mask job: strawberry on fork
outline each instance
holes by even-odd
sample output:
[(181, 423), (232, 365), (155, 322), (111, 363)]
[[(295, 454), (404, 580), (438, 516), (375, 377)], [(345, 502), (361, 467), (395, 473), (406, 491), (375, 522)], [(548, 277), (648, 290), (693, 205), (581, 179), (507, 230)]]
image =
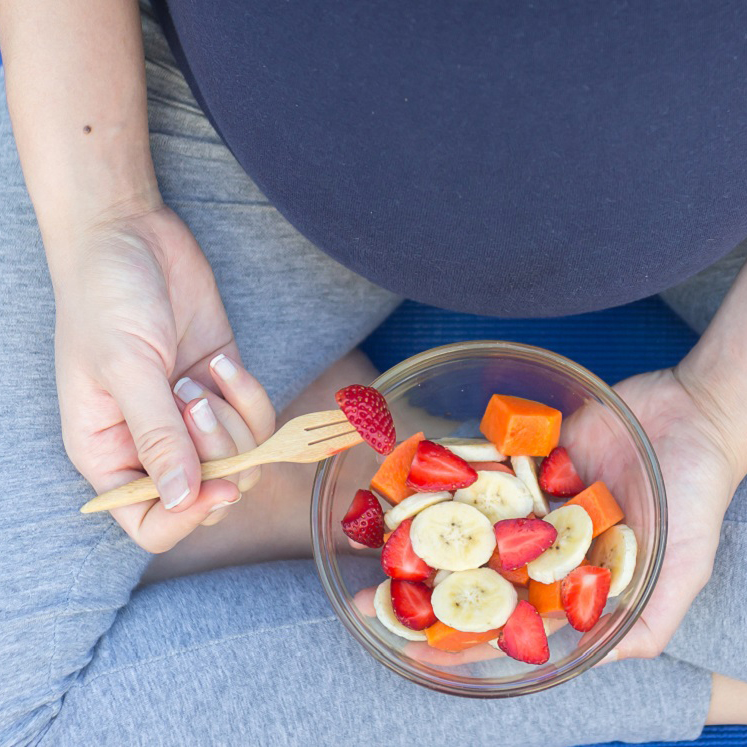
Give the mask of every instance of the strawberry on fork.
[(360, 385), (351, 385), (340, 390), (336, 393), (335, 398), (341, 410), (365, 441), (369, 443), (378, 453), (389, 454), (394, 448), (396, 441), (396, 434), (392, 416), (385, 399), (379, 391), (373, 388)]

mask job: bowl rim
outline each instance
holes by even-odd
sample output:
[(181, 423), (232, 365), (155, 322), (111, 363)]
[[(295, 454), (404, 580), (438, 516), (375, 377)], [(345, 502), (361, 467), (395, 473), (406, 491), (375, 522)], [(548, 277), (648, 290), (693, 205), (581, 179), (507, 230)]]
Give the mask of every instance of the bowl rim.
[(432, 348), (405, 359), (379, 375), (370, 386), (383, 391), (398, 383), (404, 375), (410, 376), (458, 353), (470, 354), (485, 351), (509, 353), (515, 357), (538, 361), (564, 370), (592, 390), (601, 401), (614, 412), (626, 427), (644, 461), (645, 470), (654, 495), (654, 542), (645, 583), (638, 598), (628, 611), (627, 615), (609, 639), (595, 650), (589, 651), (563, 669), (515, 686), (497, 688), (477, 683), (466, 677), (462, 683), (457, 676), (450, 679), (427, 676), (414, 669), (407, 668), (397, 658), (388, 655), (381, 643), (360, 626), (342, 601), (343, 597), (339, 592), (339, 581), (331, 571), (329, 559), (323, 549), (324, 522), (321, 513), (322, 489), (336, 462), (337, 455), (320, 462), (315, 473), (310, 510), (313, 555), (322, 586), (339, 620), (356, 641), (379, 662), (406, 679), (433, 690), (452, 695), (480, 698), (502, 698), (534, 693), (562, 684), (596, 665), (617, 645), (639, 619), (652, 594), (659, 577), (667, 544), (668, 516), (666, 493), (660, 466), (651, 442), (637, 418), (618, 394), (598, 376), (574, 361), (550, 350), (522, 343), (498, 340), (475, 340), (452, 343)]

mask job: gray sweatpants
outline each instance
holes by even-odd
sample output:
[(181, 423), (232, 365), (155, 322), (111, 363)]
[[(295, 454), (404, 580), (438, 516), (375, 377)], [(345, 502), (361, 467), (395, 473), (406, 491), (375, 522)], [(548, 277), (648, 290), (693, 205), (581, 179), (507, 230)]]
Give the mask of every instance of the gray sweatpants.
[[(593, 670), (557, 689), (509, 701), (474, 701), (434, 694), (399, 678), (372, 660), (343, 630), (326, 602), (311, 561), (290, 561), (233, 568), (156, 584), (132, 593), (149, 559), (107, 516), (82, 517), (77, 510), (92, 492), (66, 458), (61, 439), (53, 369), (53, 298), (35, 218), (25, 191), (4, 99), (0, 103), (0, 292), (3, 306), (0, 334), (0, 486), (0, 745), (299, 745), (373, 743), (395, 745), (568, 745), (617, 739), (631, 741), (692, 738), (700, 732), (709, 704), (711, 670), (747, 680), (747, 649), (744, 638), (747, 583), (747, 491), (743, 485), (728, 514), (713, 580), (703, 592), (667, 652), (655, 661), (628, 661)], [(195, 103), (152, 17), (144, 16), (153, 155), (165, 200), (188, 222), (211, 262), (244, 359), (281, 409), (317, 375), (354, 346), (395, 306), (397, 300), (337, 265), (310, 245), (271, 207), (226, 150)]]

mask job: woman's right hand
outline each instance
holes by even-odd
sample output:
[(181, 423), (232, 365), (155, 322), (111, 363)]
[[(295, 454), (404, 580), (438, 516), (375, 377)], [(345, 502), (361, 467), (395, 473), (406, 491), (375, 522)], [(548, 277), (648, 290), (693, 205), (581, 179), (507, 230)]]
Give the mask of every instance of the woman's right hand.
[[(64, 264), (50, 262), (57, 306), (56, 362), (63, 437), (70, 459), (100, 493), (148, 473), (155, 481), (162, 499), (116, 509), (111, 513), (137, 543), (150, 552), (166, 552), (201, 523), (214, 523), (222, 512), (210, 512), (219, 504), (235, 501), (258, 480), (258, 471), (240, 475), (238, 482), (216, 479), (200, 485), (200, 461), (245, 451), (268, 438), (274, 430), (274, 410), (262, 386), (241, 367), (238, 350), (210, 267), (189, 229), (172, 211), (162, 205), (134, 215), (101, 220), (80, 233), (73, 251), (66, 252)], [(190, 380), (172, 394), (172, 386), (186, 377)], [(196, 399), (209, 400), (198, 406)]]

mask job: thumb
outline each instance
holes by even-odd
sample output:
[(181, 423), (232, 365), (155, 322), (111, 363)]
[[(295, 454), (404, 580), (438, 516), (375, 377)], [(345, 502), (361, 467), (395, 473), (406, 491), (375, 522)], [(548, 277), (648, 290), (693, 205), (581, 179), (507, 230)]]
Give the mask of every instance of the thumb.
[(674, 571), (667, 567), (663, 569), (653, 593), (643, 613), (620, 643), (616, 646), (615, 655), (616, 659), (637, 658), (654, 658), (663, 653), (686, 614), (695, 598), (705, 584), (710, 573), (701, 572), (699, 578), (694, 564), (690, 569), (686, 563), (679, 563)]
[(126, 376), (118, 375), (108, 382), (110, 391), (122, 413), (132, 436), (140, 462), (154, 481), (165, 508), (180, 511), (186, 509), (196, 500), (200, 486), (200, 465), (197, 453), (173, 397), (170, 385), (162, 368), (148, 361), (139, 364), (137, 371), (128, 370)]

